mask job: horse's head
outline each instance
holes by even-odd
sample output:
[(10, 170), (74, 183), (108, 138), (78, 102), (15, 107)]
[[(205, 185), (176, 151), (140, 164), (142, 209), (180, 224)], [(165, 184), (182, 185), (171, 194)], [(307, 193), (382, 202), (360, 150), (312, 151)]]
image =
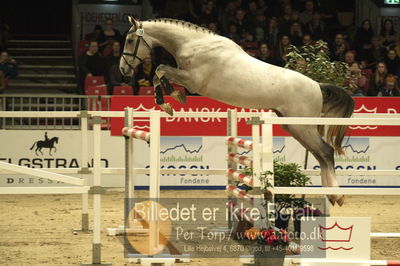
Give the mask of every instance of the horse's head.
[(122, 57), (121, 57), (119, 66), (121, 73), (125, 76), (132, 77), (135, 67), (142, 62), (144, 58), (150, 56), (152, 45), (150, 38), (146, 37), (143, 27), (141, 22), (130, 16), (129, 17), (129, 21), (132, 25), (126, 36), (126, 40)]
[(59, 138), (57, 137), (55, 137), (51, 139), (55, 140), (53, 141), (58, 144), (58, 142)]

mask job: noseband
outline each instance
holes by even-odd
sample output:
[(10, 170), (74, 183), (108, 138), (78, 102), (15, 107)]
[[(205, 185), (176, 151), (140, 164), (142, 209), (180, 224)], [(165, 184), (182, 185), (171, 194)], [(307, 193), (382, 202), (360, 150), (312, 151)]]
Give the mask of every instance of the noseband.
[(140, 23), (139, 28), (138, 28), (135, 30), (131, 30), (126, 34), (128, 35), (132, 33), (136, 33), (137, 37), (136, 43), (135, 46), (133, 53), (123, 53), (122, 56), (123, 59), (130, 69), (134, 70), (134, 66), (129, 63), (125, 56), (130, 56), (134, 58), (134, 59), (138, 59), (141, 62), (143, 62), (143, 59), (138, 56), (137, 55), (137, 54), (139, 47), (141, 41), (145, 42), (144, 43), (148, 48), (150, 51), (152, 48), (150, 46), (143, 37), (144, 33), (144, 31), (142, 27), (142, 23)]

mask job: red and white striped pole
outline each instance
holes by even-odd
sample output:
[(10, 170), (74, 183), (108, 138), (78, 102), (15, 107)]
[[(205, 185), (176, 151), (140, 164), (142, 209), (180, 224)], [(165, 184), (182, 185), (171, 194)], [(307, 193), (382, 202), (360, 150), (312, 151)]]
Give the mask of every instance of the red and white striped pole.
[(253, 142), (251, 140), (247, 140), (230, 136), (231, 137), (227, 137), (226, 142), (227, 145), (237, 146), (242, 148), (252, 150), (253, 148)]
[(150, 132), (134, 129), (135, 128), (124, 127), (122, 130), (122, 134), (125, 136), (134, 138), (143, 140), (147, 142), (149, 142), (150, 138)]
[(226, 190), (228, 193), (240, 199), (245, 199), (249, 201), (251, 203), (253, 203), (253, 198), (249, 196), (247, 192), (236, 187), (237, 186), (231, 185), (227, 185)]
[(247, 157), (246, 156), (238, 155), (234, 153), (229, 153), (227, 156), (227, 160), (230, 161), (244, 165), (249, 167), (253, 167), (253, 161)]
[(253, 187), (253, 178), (250, 176), (248, 176), (238, 171), (236, 171), (233, 169), (229, 169), (228, 168), (227, 173), (228, 178), (238, 181), (247, 185), (251, 187)]

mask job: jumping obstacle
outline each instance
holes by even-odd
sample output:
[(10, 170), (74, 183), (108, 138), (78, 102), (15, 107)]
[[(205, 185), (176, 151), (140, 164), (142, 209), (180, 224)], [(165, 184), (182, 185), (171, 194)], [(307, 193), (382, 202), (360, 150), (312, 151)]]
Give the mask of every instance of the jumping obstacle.
[[(273, 187), (270, 191), (274, 194), (289, 194), (324, 195), (333, 194), (356, 195), (399, 195), (400, 189), (396, 188), (379, 189), (375, 188), (351, 188), (309, 187)], [(400, 261), (380, 260), (362, 260), (340, 259), (330, 259), (296, 258), (295, 256), (285, 259), (285, 265), (296, 265), (311, 266), (320, 265), (360, 265), (400, 265)], [(320, 122), (315, 118), (292, 118), (284, 119), (275, 117), (273, 118), (266, 118), (264, 122), (272, 124), (325, 124)], [(400, 237), (400, 233), (370, 233), (370, 237)], [(332, 119), (326, 123), (327, 124), (333, 124), (334, 120), (338, 124), (353, 125), (348, 119)], [(254, 256), (249, 261), (249, 257), (241, 258), (241, 262), (244, 264), (255, 263)], [(363, 171), (340, 171), (342, 175), (346, 174), (355, 175)], [(383, 170), (378, 173), (374, 173), (371, 175), (381, 175), (384, 173), (388, 173), (392, 175), (397, 175), (392, 171)], [(399, 123), (398, 119), (393, 119), (392, 121), (380, 122), (382, 124), (388, 124), (393, 125)], [(367, 123), (362, 119), (355, 119), (361, 124)], [(303, 171), (305, 172), (314, 173), (318, 171)], [(234, 178), (237, 180), (241, 178)], [(276, 120), (279, 123), (275, 123)], [(273, 185), (273, 179), (271, 183)]]
[(93, 128), (93, 184), (91, 192), (93, 195), (93, 229), (92, 252), (92, 263), (86, 264), (82, 265), (110, 265), (110, 263), (101, 263), (101, 194), (104, 193), (103, 188), (101, 185), (101, 125), (103, 121), (100, 116), (96, 116), (92, 118)]
[[(145, 141), (150, 144), (150, 164), (149, 187), (149, 201), (158, 202), (160, 195), (160, 122), (161, 115), (160, 111), (150, 111), (150, 132), (134, 129), (134, 117), (132, 108), (125, 108), (125, 126), (122, 130), (122, 134), (125, 138), (125, 195), (126, 201), (125, 208), (125, 214), (134, 208), (132, 199), (135, 199), (135, 185), (134, 178), (137, 173), (134, 163), (134, 140)], [(107, 230), (109, 235), (117, 235), (125, 233), (133, 234), (138, 233), (148, 233), (149, 237), (148, 246), (149, 250), (161, 252), (165, 247), (159, 245), (160, 234), (158, 221), (149, 221), (148, 228), (140, 227), (130, 227), (128, 221), (125, 221), (125, 225), (118, 228), (108, 228)], [(162, 264), (171, 265), (175, 262), (190, 262), (190, 257), (186, 254), (179, 254), (170, 243), (167, 247), (172, 254), (158, 254), (154, 255), (136, 254), (128, 254), (128, 260), (143, 265)]]
[(253, 146), (253, 142), (252, 141), (243, 139), (230, 136), (226, 140), (226, 144), (229, 145), (240, 147), (245, 149), (252, 150)]
[[(400, 125), (400, 119), (398, 115), (386, 114), (374, 114), (371, 119), (371, 115), (356, 115), (358, 118), (345, 119), (331, 118), (277, 118), (273, 117), (269, 118), (263, 118), (264, 122), (270, 124), (288, 124), (292, 123), (301, 124), (338, 124), (345, 123), (349, 125)], [(373, 188), (316, 188), (276, 187), (271, 190), (275, 193), (300, 194), (317, 194), (322, 195), (339, 193), (352, 195), (356, 194), (361, 195), (400, 195), (400, 189), (392, 188), (377, 189)], [(82, 114), (79, 112), (5, 112), (0, 112), (0, 117), (44, 117), (48, 115), (51, 117), (76, 117)], [(160, 171), (163, 174), (226, 174), (226, 169), (214, 170), (164, 169)], [(399, 171), (391, 170), (364, 171), (362, 170), (344, 170), (336, 172), (339, 175), (386, 175), (399, 176)], [(188, 117), (197, 118), (201, 117), (226, 118), (226, 113), (204, 113), (178, 112), (173, 115), (176, 117)], [(115, 117), (124, 117), (124, 112), (88, 112), (88, 116)], [(75, 173), (80, 170), (85, 171), (91, 171), (94, 169), (88, 168), (80, 169), (45, 169), (49, 171), (60, 173)], [(399, 233), (371, 233), (371, 237), (400, 237)], [(115, 169), (100, 169), (100, 173), (115, 174), (121, 174), (125, 169), (113, 168)], [(133, 170), (138, 174), (148, 174), (150, 169), (136, 168)], [(149, 117), (149, 112), (133, 112), (136, 117)], [(10, 188), (11, 193), (16, 193), (19, 191), (24, 192), (25, 188)], [(243, 114), (237, 115), (241, 118), (248, 118), (257, 114)], [(262, 150), (267, 144), (272, 146), (272, 142), (265, 142), (263, 141)], [(373, 261), (387, 264), (372, 264), (375, 265), (387, 265), (388, 261)], [(305, 172), (315, 173), (318, 171), (312, 170), (306, 170)], [(65, 188), (54, 188), (55, 191), (61, 190)], [(161, 117), (167, 117), (168, 115), (161, 113)], [(266, 162), (263, 159), (262, 165)], [(262, 151), (260, 156), (264, 156)], [(338, 262), (345, 263), (343, 260)], [(369, 262), (363, 261), (365, 264)], [(50, 189), (46, 191), (50, 192)]]
[(143, 140), (147, 142), (151, 141), (150, 140), (150, 132), (134, 129), (135, 128), (124, 127), (122, 130), (122, 134), (125, 136), (134, 138)]
[[(273, 198), (268, 200), (272, 203), (268, 205), (266, 213), (263, 198), (262, 188), (267, 185), (261, 182), (260, 177), (262, 172), (267, 171), (273, 172), (272, 129), (272, 125), (264, 124), (262, 120), (258, 117), (254, 117), (246, 123), (252, 125), (252, 140), (241, 139), (237, 137), (237, 112), (235, 108), (234, 110), (228, 110), (227, 121), (228, 119), (228, 136), (225, 143), (228, 147), (227, 162), (228, 160), (228, 169), (225, 174), (228, 178), (228, 183), (226, 190), (229, 196), (228, 203), (236, 205), (236, 198), (241, 199), (246, 199), (250, 205), (255, 206), (261, 211), (265, 211), (262, 215), (267, 218), (254, 221), (250, 218), (248, 221), (258, 228), (266, 228), (275, 226), (275, 222), (273, 218), (268, 219), (267, 217), (274, 217), (274, 211)], [(247, 175), (237, 170), (238, 164), (252, 168), (252, 176)], [(238, 147), (252, 152), (252, 159), (246, 156), (237, 154)], [(238, 182), (244, 184), (252, 188), (251, 192), (247, 192), (239, 188), (234, 184)], [(247, 256), (243, 256), (242, 260), (246, 263), (262, 263), (257, 261), (259, 259), (252, 256), (249, 260)], [(237, 221), (232, 221), (228, 220), (228, 231), (230, 232), (238, 225)], [(298, 245), (293, 242), (289, 246), (290, 251), (297, 253), (299, 249)], [(269, 176), (263, 181), (273, 185), (273, 176)], [(273, 114), (270, 112), (266, 113), (262, 112), (261, 118), (269, 117)], [(260, 144), (260, 125), (262, 134), (262, 141)], [(256, 198), (260, 200), (253, 200)]]
[(245, 175), (245, 174), (238, 171), (232, 169), (228, 169), (227, 172), (227, 177), (232, 180), (232, 179), (239, 182), (243, 183), (248, 186), (252, 187), (254, 185), (253, 180), (254, 179), (250, 176)]
[[(381, 119), (389, 116), (385, 115), (377, 115), (376, 118), (364, 117), (347, 119), (339, 118), (288, 118), (266, 117), (263, 118), (264, 123), (270, 126), (271, 134), (263, 134), (261, 148), (259, 141), (259, 135), (253, 143), (253, 154), (259, 154), (267, 159), (260, 162), (253, 159), (253, 172), (256, 173), (257, 169), (273, 169), (272, 150), (272, 124), (340, 124), (344, 123), (348, 125), (400, 125), (400, 118)], [(370, 194), (377, 195), (400, 194), (400, 189), (381, 189), (359, 188), (315, 188), (275, 187), (271, 189), (273, 193), (288, 194), (314, 194), (325, 195), (338, 193), (347, 194)], [(177, 174), (181, 173), (190, 174), (205, 174), (210, 173), (217, 174), (221, 172), (229, 175), (226, 170), (199, 170), (163, 169), (161, 173)], [(182, 113), (178, 112), (174, 114), (175, 117), (196, 118), (203, 117), (226, 118), (226, 114), (222, 113), (194, 113), (188, 112)], [(238, 116), (235, 112), (231, 112), (231, 119), (228, 119), (228, 132), (234, 132), (229, 136), (237, 137), (237, 127), (232, 125), (236, 122)], [(338, 174), (345, 175), (375, 175), (374, 171), (355, 171), (338, 171)], [(380, 170), (380, 173), (399, 176), (398, 171), (389, 170), (385, 171)], [(140, 117), (149, 117), (149, 113), (138, 112), (134, 112), (135, 116)], [(238, 146), (230, 145), (228, 148), (230, 153), (236, 153)], [(258, 114), (240, 114), (240, 118), (250, 118)], [(134, 169), (135, 173), (148, 173), (149, 169)], [(295, 258), (288, 258), (288, 261), (295, 262), (302, 262)], [(231, 165), (238, 164), (230, 159), (227, 164)], [(339, 260), (334, 263), (348, 263), (348, 261)], [(396, 237), (395, 233), (387, 233), (392, 237)], [(367, 265), (371, 265), (370, 261), (362, 261)], [(167, 114), (162, 113), (160, 117), (168, 117)], [(273, 185), (273, 178), (268, 181)], [(253, 131), (254, 135), (260, 134), (256, 131)], [(233, 166), (228, 168), (235, 169)], [(257, 178), (252, 181), (256, 182)], [(387, 265), (385, 264), (376, 264), (379, 265)], [(269, 164), (269, 168), (265, 166)], [(303, 265), (307, 265), (306, 261)], [(383, 238), (389, 235), (384, 235)]]
[(228, 161), (230, 161), (241, 164), (248, 167), (252, 168), (253, 166), (253, 160), (246, 156), (240, 155), (233, 153), (228, 153), (227, 158)]
[(247, 194), (249, 193), (244, 190), (242, 190), (233, 185), (227, 185), (226, 189), (229, 194), (238, 198), (242, 199), (246, 199), (252, 204), (254, 200), (255, 199)]
[[(93, 116), (86, 111), (80, 112), (0, 112), (0, 117), (6, 118), (9, 117), (23, 117), (27, 118), (32, 117), (72, 118), (77, 117), (81, 118), (81, 137), (82, 167), (73, 169), (43, 169), (31, 168), (0, 162), (0, 169), (4, 172), (18, 173), (70, 184), (76, 186), (48, 187), (0, 187), (0, 194), (82, 194), (82, 228), (74, 230), (74, 233), (78, 231), (89, 232), (88, 215), (88, 193), (93, 193), (93, 230), (92, 253), (92, 263), (82, 265), (109, 265), (111, 264), (101, 262), (101, 241), (100, 222), (101, 198), (100, 194), (104, 192), (101, 186), (101, 175), (102, 171), (100, 162), (101, 160), (101, 140), (101, 130), (100, 126), (102, 121), (100, 116)], [(88, 164), (88, 119), (90, 118), (93, 125), (93, 145), (94, 149), (93, 164), (93, 168), (84, 167)], [(83, 178), (87, 175), (93, 173), (93, 182), (92, 186), (87, 186), (87, 178)], [(68, 176), (61, 173), (80, 174), (82, 178)]]
[[(125, 138), (125, 166), (124, 170), (125, 178), (125, 199), (135, 199), (135, 186), (134, 177), (138, 173), (134, 163), (134, 139), (151, 143), (150, 148), (149, 193), (149, 199), (158, 199), (160, 196), (160, 166), (159, 153), (160, 137), (156, 137), (160, 135), (160, 112), (151, 112), (149, 117), (150, 119), (150, 127), (152, 132), (134, 129), (133, 126), (133, 112), (131, 108), (126, 108), (124, 112), (125, 116), (125, 125), (122, 130), (122, 134)], [(109, 236), (123, 235), (127, 229), (126, 225), (115, 228), (107, 228), (107, 232)], [(126, 206), (130, 210), (132, 206)], [(135, 230), (140, 230), (140, 228), (136, 228)]]
[[(227, 187), (227, 191), (229, 195), (238, 198), (249, 197), (248, 193), (232, 185), (232, 181), (242, 183), (248, 186), (253, 187), (256, 178), (244, 174), (236, 170), (236, 165), (241, 164), (249, 167), (253, 166), (253, 160), (245, 156), (237, 154), (237, 148), (252, 149), (253, 145), (252, 141), (241, 139), (236, 137), (237, 129), (235, 129), (237, 116), (234, 112), (227, 116), (231, 118), (230, 125), (228, 128), (228, 134), (234, 131), (235, 135), (231, 136), (226, 139), (226, 143), (228, 146), (228, 152), (227, 156), (228, 164), (228, 169), (226, 173), (229, 183)], [(298, 188), (290, 187), (272, 187), (270, 191), (274, 194), (320, 194), (324, 195), (331, 194), (344, 194), (359, 195), (372, 194), (399, 195), (399, 189), (395, 188), (382, 189), (368, 188), (361, 189), (359, 188), (336, 188), (302, 187)], [(354, 260), (312, 259), (298, 259), (294, 256), (285, 260), (285, 265), (330, 265), (329, 262), (333, 265), (346, 264), (361, 265), (400, 265), (397, 261), (361, 261)], [(370, 233), (370, 237), (399, 237), (400, 233)], [(242, 256), (240, 261), (244, 264), (251, 264), (256, 263), (254, 256)], [(285, 119), (272, 117), (265, 117), (264, 122), (267, 121), (270, 125), (274, 124), (275, 119), (279, 119), (280, 124), (288, 124)], [(261, 157), (264, 163), (273, 163), (272, 156), (267, 159), (268, 153), (264, 153)], [(271, 139), (263, 141), (261, 146), (270, 144), (272, 147), (272, 133)], [(289, 245), (289, 249), (295, 252), (299, 250), (297, 245)], [(392, 171), (385, 170), (378, 174), (387, 173), (393, 175), (397, 175)], [(351, 171), (341, 171), (340, 175), (348, 173)], [(350, 174), (356, 175), (359, 171), (352, 171)], [(270, 184), (273, 184), (273, 175), (269, 180)], [(232, 222), (227, 223), (230, 229), (233, 225)], [(299, 124), (305, 124), (304, 122), (296, 121)], [(309, 172), (315, 173), (316, 171), (305, 170)], [(316, 124), (316, 121), (311, 122)], [(379, 175), (374, 173), (372, 175)], [(255, 155), (253, 150), (253, 156)]]
[[(228, 147), (227, 162), (228, 160), (228, 169), (225, 174), (228, 178), (228, 184), (225, 191), (229, 194), (228, 203), (235, 205), (238, 199), (244, 199), (252, 206), (264, 213), (261, 216), (265, 219), (258, 219), (253, 223), (256, 228), (267, 228), (274, 225), (272, 220), (268, 218), (271, 210), (265, 211), (265, 206), (263, 206), (263, 195), (262, 190), (267, 180), (261, 181), (260, 177), (262, 172), (267, 171), (273, 171), (272, 152), (272, 145), (265, 145), (272, 141), (272, 126), (264, 124), (258, 117), (253, 117), (247, 123), (251, 125), (252, 129), (252, 140), (244, 139), (237, 137), (237, 110), (228, 110), (227, 118), (228, 124), (228, 136), (225, 143)], [(238, 164), (252, 168), (252, 175), (250, 176), (240, 172), (237, 168)], [(237, 226), (239, 225), (238, 221), (234, 221), (228, 220), (228, 231), (236, 231)], [(247, 152), (252, 152), (252, 158), (237, 153), (239, 147)], [(241, 183), (253, 189), (248, 192), (236, 186), (236, 183)], [(262, 132), (262, 142), (260, 142), (260, 125)], [(272, 114), (263, 112), (261, 116), (262, 117)]]

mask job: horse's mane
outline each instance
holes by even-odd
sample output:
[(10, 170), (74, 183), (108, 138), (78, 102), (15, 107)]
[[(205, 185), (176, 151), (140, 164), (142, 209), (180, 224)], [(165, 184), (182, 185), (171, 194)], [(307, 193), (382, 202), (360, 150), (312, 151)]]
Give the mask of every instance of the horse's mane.
[(180, 25), (189, 29), (193, 29), (197, 31), (201, 30), (202, 32), (215, 35), (215, 33), (208, 29), (197, 25), (186, 21), (176, 19), (166, 18), (159, 18), (157, 19), (150, 19), (146, 21), (150, 22), (167, 23), (173, 24)]

